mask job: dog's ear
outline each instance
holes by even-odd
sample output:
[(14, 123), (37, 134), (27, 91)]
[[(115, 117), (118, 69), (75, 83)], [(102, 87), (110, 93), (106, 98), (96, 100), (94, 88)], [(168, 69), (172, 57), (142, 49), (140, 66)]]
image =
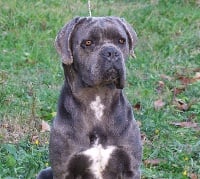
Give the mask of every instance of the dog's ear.
[(128, 36), (129, 42), (129, 52), (131, 56), (135, 58), (136, 57), (134, 52), (134, 48), (136, 44), (137, 40), (137, 35), (135, 31), (130, 24), (125, 21), (125, 19), (121, 18), (120, 17), (120, 21), (126, 32)]
[(57, 36), (55, 40), (55, 45), (57, 52), (61, 55), (62, 63), (69, 65), (73, 63), (73, 59), (71, 47), (71, 37), (75, 28), (83, 19), (84, 18), (77, 17), (73, 19), (67, 24), (59, 31)]

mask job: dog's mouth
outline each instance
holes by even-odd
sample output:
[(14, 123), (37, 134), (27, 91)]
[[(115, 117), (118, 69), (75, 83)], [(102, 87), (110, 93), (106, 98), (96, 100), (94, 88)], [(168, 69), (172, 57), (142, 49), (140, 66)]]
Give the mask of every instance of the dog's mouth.
[(113, 68), (112, 68), (108, 70), (107, 71), (104, 77), (104, 82), (107, 84), (111, 84), (111, 83), (115, 85), (117, 87), (115, 88), (122, 89), (123, 89), (125, 84), (125, 77), (124, 73), (120, 70), (117, 70)]

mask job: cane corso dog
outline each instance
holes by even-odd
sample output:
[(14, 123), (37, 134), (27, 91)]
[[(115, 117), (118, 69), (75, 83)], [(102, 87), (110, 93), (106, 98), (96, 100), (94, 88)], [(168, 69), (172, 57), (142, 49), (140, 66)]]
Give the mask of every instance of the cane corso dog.
[(61, 29), (57, 36), (55, 43), (56, 48), (62, 59), (62, 63), (64, 71), (65, 81), (59, 98), (57, 115), (54, 119), (50, 135), (50, 159), (51, 167), (41, 171), (37, 178), (42, 179), (140, 179), (140, 169), (142, 150), (140, 136), (140, 132), (132, 112), (132, 108), (123, 93), (123, 89), (125, 85), (126, 73), (125, 62), (129, 55), (134, 53), (133, 49), (136, 43), (137, 37), (135, 32), (131, 26), (123, 19), (116, 17), (77, 17), (72, 20)]

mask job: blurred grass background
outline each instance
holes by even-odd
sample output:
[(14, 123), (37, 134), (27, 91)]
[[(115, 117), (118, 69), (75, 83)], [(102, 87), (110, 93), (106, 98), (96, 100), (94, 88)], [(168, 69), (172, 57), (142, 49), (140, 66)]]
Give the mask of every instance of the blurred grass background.
[[(200, 0), (194, 0), (91, 0), (92, 16), (119, 16), (125, 18), (134, 28), (138, 35), (138, 43), (135, 50), (137, 59), (130, 58), (127, 64), (127, 86), (125, 91), (135, 111), (135, 118), (140, 124), (142, 135), (144, 140), (142, 174), (142, 178), (150, 178), (193, 179), (200, 178), (200, 131), (199, 127), (200, 121), (200, 84), (198, 76), (200, 72)], [(34, 178), (39, 170), (48, 166), (48, 132), (40, 133), (42, 120), (50, 123), (56, 111), (57, 100), (63, 81), (63, 74), (59, 57), (54, 49), (54, 40), (57, 33), (62, 26), (72, 18), (76, 16), (88, 16), (87, 0), (64, 1), (42, 0), (35, 1), (31, 0), (0, 0), (0, 7), (0, 178), (4, 179), (19, 178)], [(186, 123), (186, 127), (178, 127), (172, 124), (173, 122)], [(155, 103), (159, 99), (161, 103)], [(196, 124), (196, 127), (188, 124)], [(182, 109), (184, 104), (186, 108)]]

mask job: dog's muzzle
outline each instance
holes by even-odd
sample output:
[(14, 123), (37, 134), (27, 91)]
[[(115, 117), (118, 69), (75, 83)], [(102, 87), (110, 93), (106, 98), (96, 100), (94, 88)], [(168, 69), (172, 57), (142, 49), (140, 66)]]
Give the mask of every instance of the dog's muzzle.
[(125, 79), (125, 71), (124, 64), (121, 52), (115, 47), (113, 46), (107, 46), (103, 47), (100, 53), (100, 55), (103, 60), (105, 73), (104, 74), (104, 81), (108, 83), (113, 83), (117, 86), (116, 87), (121, 89), (124, 87)]
[(121, 55), (120, 53), (115, 47), (111, 46), (106, 46), (108, 47), (104, 47), (101, 52), (101, 56), (106, 60), (112, 63), (114, 63), (119, 60)]

